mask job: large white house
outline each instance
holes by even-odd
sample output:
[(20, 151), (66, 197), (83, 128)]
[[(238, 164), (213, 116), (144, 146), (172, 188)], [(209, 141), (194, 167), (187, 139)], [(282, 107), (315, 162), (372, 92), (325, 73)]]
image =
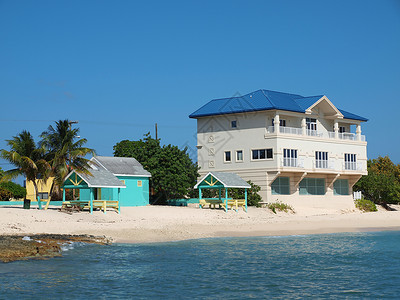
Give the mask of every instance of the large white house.
[(342, 202), (344, 208), (353, 206), (352, 187), (362, 176), (367, 174), (367, 157), (365, 136), (361, 134), (361, 123), (367, 121), (367, 119), (335, 107), (333, 103), (324, 95), (308, 97), (298, 95), (266, 90), (259, 90), (243, 96), (212, 100), (189, 116), (197, 120), (197, 136), (198, 162), (202, 176), (211, 171), (224, 171), (233, 172), (246, 180), (250, 180), (261, 187), (261, 195), (264, 202), (282, 201), (290, 204), (327, 207), (331, 203)]

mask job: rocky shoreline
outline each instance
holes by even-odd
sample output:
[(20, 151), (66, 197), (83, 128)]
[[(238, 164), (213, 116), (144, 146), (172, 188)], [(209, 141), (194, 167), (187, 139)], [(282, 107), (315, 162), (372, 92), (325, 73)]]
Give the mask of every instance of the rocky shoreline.
[(111, 244), (111, 240), (103, 236), (103, 237), (87, 235), (76, 235), (54, 234), (37, 234), (33, 235), (6, 235), (0, 236), (0, 262), (6, 263), (19, 260), (36, 259), (43, 259), (50, 258), (62, 255), (62, 246), (75, 242), (80, 242), (94, 244), (107, 245)]

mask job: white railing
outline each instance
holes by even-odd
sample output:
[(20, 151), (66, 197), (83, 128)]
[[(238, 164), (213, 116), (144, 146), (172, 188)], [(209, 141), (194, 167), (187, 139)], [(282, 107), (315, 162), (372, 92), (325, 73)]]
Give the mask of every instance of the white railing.
[(291, 167), (304, 168), (303, 159), (295, 158), (283, 158), (283, 160), (281, 162), (281, 166), (284, 167)]
[(288, 134), (301, 135), (302, 135), (302, 129), (300, 128), (286, 127), (280, 126), (280, 133)]
[[(329, 131), (325, 133), (321, 131), (307, 129), (306, 132), (307, 136), (312, 136), (322, 138), (336, 139), (336, 135), (335, 132), (331, 132)], [(279, 132), (283, 134), (302, 135), (303, 133), (301, 128), (290, 127), (286, 127), (280, 126), (279, 128)], [(356, 134), (352, 133), (338, 133), (338, 138), (342, 140), (358, 141), (358, 137)], [(274, 130), (274, 126), (269, 126), (267, 129), (267, 133), (271, 134), (275, 132)], [(360, 141), (366, 141), (366, 139), (365, 135), (360, 135)]]
[[(302, 130), (301, 128), (297, 128), (289, 127), (280, 126), (279, 128), (279, 132), (285, 134), (302, 135)], [(269, 126), (268, 129), (268, 133), (274, 133), (275, 131), (275, 127), (273, 126)]]
[(348, 140), (350, 140), (355, 141), (356, 139), (356, 135), (353, 133), (339, 133), (339, 139)]
[(344, 162), (343, 166), (344, 168), (344, 170), (348, 170), (361, 171), (363, 170), (363, 166), (361, 162)]
[(308, 136), (322, 137), (323, 135), (323, 133), (316, 130), (313, 130), (307, 129), (306, 132)]
[(314, 168), (321, 169), (334, 169), (334, 162), (331, 160), (314, 160), (313, 164), (314, 166)]
[(328, 132), (328, 137), (331, 139), (337, 138), (335, 136), (335, 132)]

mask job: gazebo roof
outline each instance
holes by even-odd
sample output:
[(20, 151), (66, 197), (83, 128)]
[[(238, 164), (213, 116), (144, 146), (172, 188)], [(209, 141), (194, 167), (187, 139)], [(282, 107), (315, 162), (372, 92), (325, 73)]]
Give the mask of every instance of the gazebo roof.
[(219, 172), (210, 172), (202, 178), (194, 187), (195, 189), (200, 187), (201, 188), (252, 188), (249, 184), (235, 173)]

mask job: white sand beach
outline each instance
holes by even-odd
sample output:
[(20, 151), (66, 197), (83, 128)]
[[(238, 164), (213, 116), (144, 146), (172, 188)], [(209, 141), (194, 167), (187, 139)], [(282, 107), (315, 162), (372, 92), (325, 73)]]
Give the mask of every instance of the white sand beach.
[(249, 207), (248, 214), (243, 211), (236, 212), (231, 210), (226, 213), (222, 210), (216, 209), (201, 209), (193, 207), (148, 206), (144, 207), (123, 207), (120, 214), (110, 210), (105, 214), (97, 210), (91, 215), (87, 211), (70, 214), (59, 212), (56, 207), (51, 207), (47, 210), (41, 210), (35, 209), (25, 210), (20, 207), (2, 206), (0, 210), (0, 234), (4, 235), (17, 234), (39, 234), (43, 233), (104, 235), (119, 243), (135, 243), (160, 242), (213, 237), (254, 236), (268, 236), (346, 232), (381, 230), (400, 230), (400, 211), (386, 211), (381, 209), (377, 212), (371, 213), (363, 213), (357, 210), (342, 211), (338, 210), (297, 210), (295, 214), (279, 212), (275, 214), (265, 208), (259, 208)]

